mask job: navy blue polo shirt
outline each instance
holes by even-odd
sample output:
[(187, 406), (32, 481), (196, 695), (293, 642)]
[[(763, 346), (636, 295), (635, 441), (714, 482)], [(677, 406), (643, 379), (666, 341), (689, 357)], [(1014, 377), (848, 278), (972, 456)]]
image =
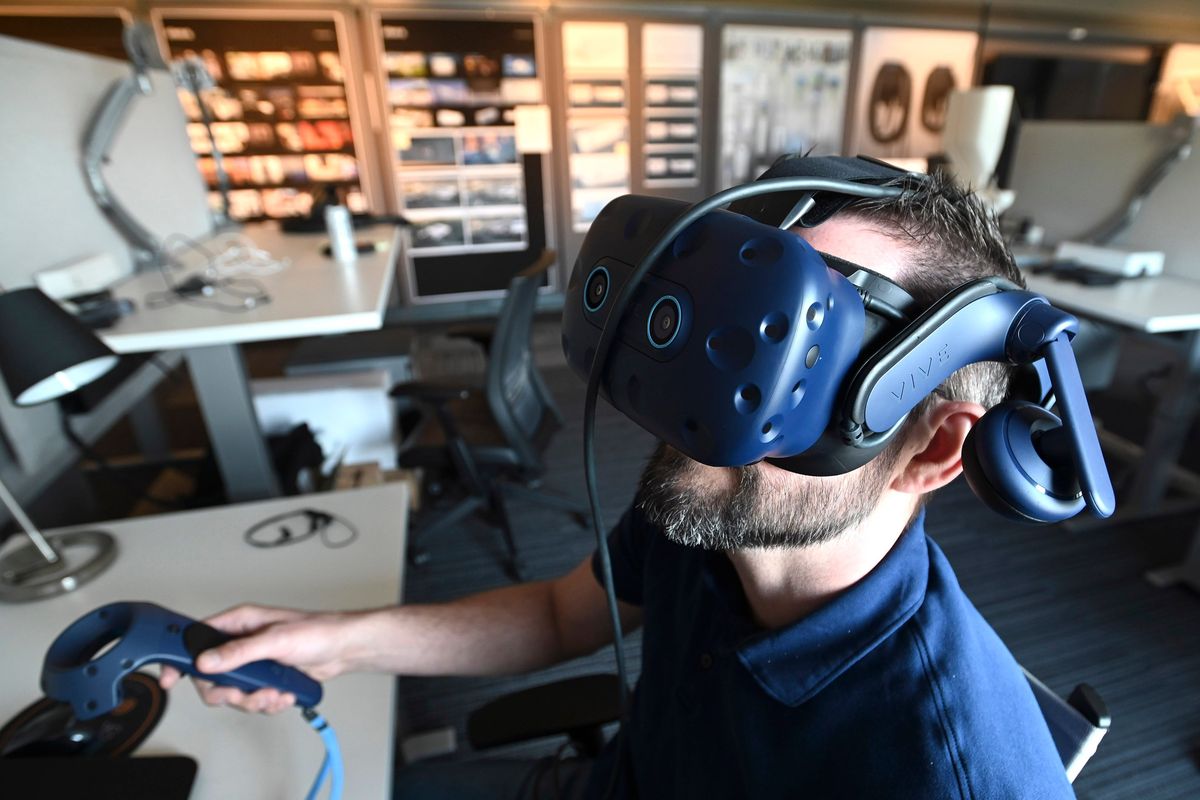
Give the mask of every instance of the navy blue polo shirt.
[[(1074, 794), (1033, 694), (1014, 658), (964, 594), (941, 549), (925, 535), (922, 516), (905, 531), (891, 551), (873, 571), (820, 609), (787, 627), (767, 630), (756, 626), (736, 572), (724, 554), (673, 544), (637, 510), (630, 510), (610, 534), (615, 584), (620, 599), (643, 608), (643, 661), (629, 721), (619, 741), (625, 750), (618, 796), (643, 798), (938, 798), (1071, 798)], [(616, 757), (614, 740), (592, 770), (588, 797), (602, 797)]]

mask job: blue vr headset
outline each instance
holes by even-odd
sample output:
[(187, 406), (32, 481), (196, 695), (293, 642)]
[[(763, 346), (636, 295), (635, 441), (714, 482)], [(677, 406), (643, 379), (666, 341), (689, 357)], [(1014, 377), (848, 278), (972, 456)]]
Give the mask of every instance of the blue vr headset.
[(890, 442), (911, 410), (960, 367), (985, 360), (1030, 366), (1039, 379), (1035, 402), (1010, 400), (988, 411), (967, 437), (963, 453), (964, 472), (975, 493), (991, 507), (1010, 518), (1038, 522), (1061, 521), (1089, 506), (1099, 517), (1112, 515), (1116, 503), (1070, 344), (1078, 322), (1043, 298), (996, 277), (969, 282), (922, 310), (901, 286), (871, 270), (819, 252), (787, 228), (818, 225), (856, 199), (898, 196), (906, 182), (924, 179), (866, 159), (793, 157), (780, 162), (756, 182), (728, 190), (690, 207), (676, 200), (628, 195), (612, 201), (593, 222), (574, 267), (563, 316), (563, 347), (570, 365), (621, 412), (692, 459), (713, 466), (744, 466), (764, 460), (789, 471), (812, 475), (841, 475), (870, 461)]

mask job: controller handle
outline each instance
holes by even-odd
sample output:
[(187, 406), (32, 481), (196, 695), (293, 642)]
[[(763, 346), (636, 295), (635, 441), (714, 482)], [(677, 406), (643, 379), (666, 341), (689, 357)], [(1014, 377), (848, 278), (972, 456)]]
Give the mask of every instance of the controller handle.
[(249, 692), (269, 687), (294, 694), (300, 707), (309, 708), (316, 706), (322, 698), (322, 685), (297, 669), (271, 660), (255, 661), (225, 673), (204, 673), (195, 668), (195, 659), (204, 651), (229, 641), (233, 638), (203, 623), (148, 602), (118, 602), (101, 607), (78, 619), (58, 635), (46, 654), (41, 677), (41, 689), (52, 699), (71, 704), (76, 718), (86, 720), (111, 712), (122, 700), (122, 680), (129, 673), (154, 663), (172, 666), (185, 674)]

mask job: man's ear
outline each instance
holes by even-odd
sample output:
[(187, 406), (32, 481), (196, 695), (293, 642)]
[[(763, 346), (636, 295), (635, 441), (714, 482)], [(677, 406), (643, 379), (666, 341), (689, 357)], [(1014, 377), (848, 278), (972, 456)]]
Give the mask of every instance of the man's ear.
[(973, 426), (985, 413), (985, 409), (977, 403), (946, 400), (938, 403), (909, 430), (909, 441), (905, 443), (903, 451), (907, 459), (892, 482), (891, 488), (897, 491), (919, 495), (933, 491), (949, 483), (962, 472), (962, 451), (964, 440)]

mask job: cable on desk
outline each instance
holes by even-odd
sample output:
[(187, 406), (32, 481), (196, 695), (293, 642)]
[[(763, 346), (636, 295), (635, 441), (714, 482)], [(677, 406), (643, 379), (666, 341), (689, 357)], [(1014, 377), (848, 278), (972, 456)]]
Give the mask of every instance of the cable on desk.
[[(217, 268), (226, 256), (214, 252), (202, 243), (190, 237), (177, 233), (167, 236), (159, 252), (157, 265), (167, 287), (162, 291), (148, 293), (144, 299), (147, 308), (156, 309), (184, 303), (231, 313), (244, 313), (270, 302), (271, 298), (263, 284), (251, 277), (237, 277), (222, 273)], [(205, 258), (203, 270), (177, 282), (167, 269), (169, 264), (184, 270), (187, 266), (178, 255), (179, 249), (170, 249), (167, 244), (176, 240)], [(265, 252), (254, 248), (254, 252), (266, 256)], [(287, 267), (285, 262), (274, 262), (284, 265), (273, 271)], [(228, 272), (231, 268), (225, 264), (224, 269)]]
[[(357, 527), (347, 519), (334, 513), (308, 508), (304, 508), (274, 515), (256, 523), (246, 530), (243, 536), (245, 543), (260, 548), (273, 548), (302, 542), (318, 535), (325, 546), (332, 549), (346, 547), (355, 541), (359, 534)], [(285, 523), (294, 519), (301, 522), (307, 522), (307, 530), (296, 532)], [(340, 525), (347, 533), (336, 538), (331, 535), (331, 530)], [(262, 533), (275, 527), (274, 536), (267, 536)]]

